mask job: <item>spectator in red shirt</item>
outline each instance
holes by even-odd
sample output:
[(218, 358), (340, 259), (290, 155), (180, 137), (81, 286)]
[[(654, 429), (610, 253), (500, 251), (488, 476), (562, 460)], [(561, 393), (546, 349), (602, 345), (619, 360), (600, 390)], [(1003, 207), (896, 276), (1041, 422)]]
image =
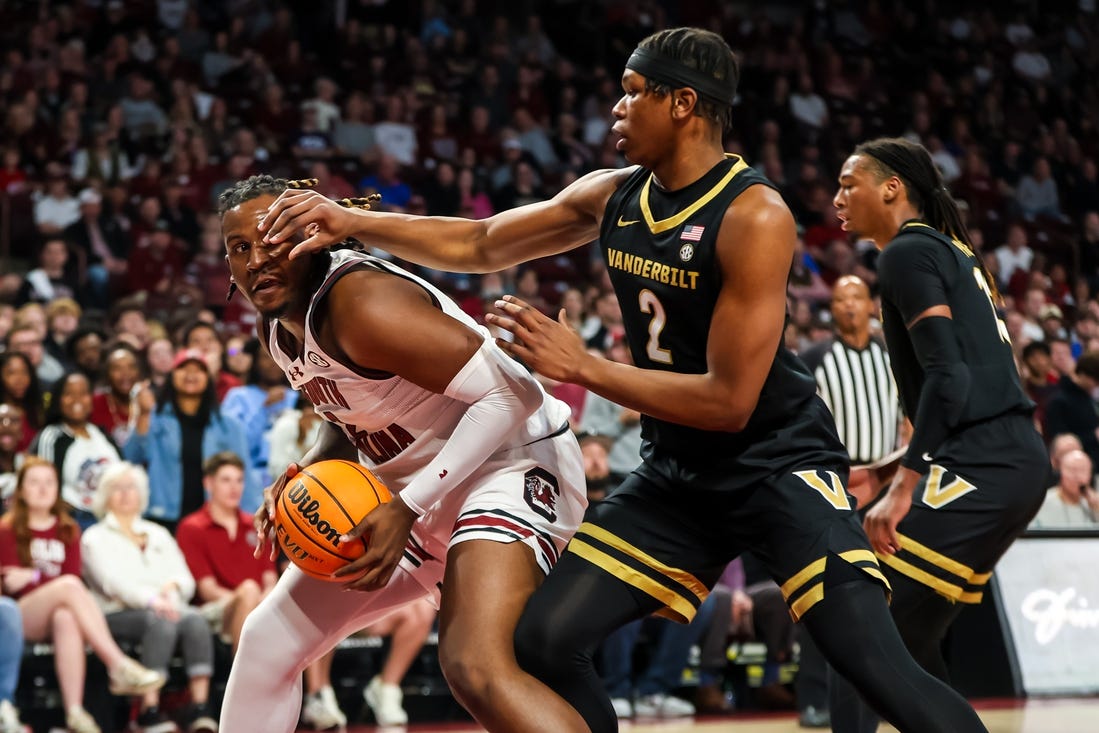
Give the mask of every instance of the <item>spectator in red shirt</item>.
[(87, 644), (108, 669), (111, 693), (118, 695), (138, 695), (161, 687), (165, 680), (163, 676), (146, 668), (124, 654), (112, 637), (103, 614), (93, 597), (81, 580), (80, 531), (60, 496), (60, 481), (56, 466), (43, 459), (28, 456), (19, 472), (10, 510), (0, 518), (0, 572), (4, 593), (17, 599), (22, 613), (25, 639), (32, 642), (52, 641), (55, 651), (55, 668), (66, 713), (67, 728), (75, 733), (99, 733), (99, 727), (83, 707)]
[(166, 219), (158, 219), (153, 230), (147, 236), (143, 237), (130, 253), (127, 275), (127, 290), (132, 293), (143, 291), (149, 293), (149, 300), (170, 301), (182, 278), (184, 267), (184, 253), (173, 237), (170, 224)]
[(241, 458), (232, 452), (224, 451), (213, 455), (203, 463), (203, 481), (208, 500), (204, 506), (181, 520), (176, 531), (176, 538), (197, 585), (196, 599), (213, 629), (236, 650), (244, 620), (274, 585), (277, 579), (274, 561), (267, 555), (256, 557), (257, 536), (250, 515), (241, 510), (240, 503), (244, 485), (244, 464)]

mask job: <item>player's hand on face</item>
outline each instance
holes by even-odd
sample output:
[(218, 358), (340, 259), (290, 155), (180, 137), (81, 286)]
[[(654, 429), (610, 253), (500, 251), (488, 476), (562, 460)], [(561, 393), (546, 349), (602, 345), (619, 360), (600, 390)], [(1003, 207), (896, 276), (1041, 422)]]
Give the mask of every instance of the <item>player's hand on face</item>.
[(278, 549), (277, 543), (274, 533), (274, 522), (275, 504), (288, 482), (301, 470), (297, 463), (290, 463), (284, 473), (271, 485), (265, 488), (263, 494), (263, 502), (254, 515), (254, 524), (257, 534), (257, 544), (253, 557), (262, 558), (265, 543), (270, 542), (269, 557), (272, 561), (276, 558)]
[(551, 319), (519, 298), (508, 295), (494, 304), (506, 315), (486, 314), (486, 322), (511, 332), (515, 338), (514, 342), (497, 339), (497, 344), (510, 355), (519, 359), (534, 371), (545, 377), (562, 382), (576, 382), (584, 364), (591, 357), (578, 333), (568, 325), (563, 308), (560, 312), (557, 321)]
[(348, 533), (340, 538), (341, 544), (358, 541), (363, 535), (368, 537), (367, 549), (363, 555), (334, 573), (335, 577), (347, 579), (345, 589), (352, 590), (372, 591), (385, 587), (394, 572), (407, 544), (414, 523), (418, 516), (399, 496), (374, 509)]
[(356, 219), (360, 214), (340, 205), (316, 191), (287, 189), (268, 207), (268, 212), (258, 227), (267, 242), (276, 243), (284, 241), (299, 231), (306, 235), (304, 240), (296, 245), (288, 254), (291, 259), (303, 254), (321, 250), (345, 240), (354, 233)]

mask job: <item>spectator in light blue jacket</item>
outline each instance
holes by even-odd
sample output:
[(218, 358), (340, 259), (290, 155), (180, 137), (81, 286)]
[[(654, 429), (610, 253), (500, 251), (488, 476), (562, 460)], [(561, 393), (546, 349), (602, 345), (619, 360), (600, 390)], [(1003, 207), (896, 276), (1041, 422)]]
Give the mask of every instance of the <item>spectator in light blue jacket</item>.
[[(201, 352), (186, 349), (176, 355), (170, 375), (156, 399), (146, 384), (138, 394), (138, 415), (135, 428), (124, 447), (124, 457), (130, 462), (144, 464), (149, 475), (150, 495), (146, 516), (173, 531), (180, 518), (200, 508), (206, 502), (201, 473), (203, 460), (220, 451), (232, 451), (243, 458), (247, 467), (251, 467), (247, 437), (243, 424), (219, 410), (214, 385)], [(251, 513), (262, 501), (261, 486), (256, 491), (247, 486), (241, 507)]]
[[(251, 339), (244, 348), (252, 358), (245, 385), (231, 388), (226, 394), (221, 404), (221, 415), (235, 418), (243, 424), (249, 448), (248, 458), (251, 468), (246, 472), (244, 500), (251, 496), (259, 497), (266, 486), (272, 483), (271, 473), (268, 467), (268, 459), (270, 452), (270, 434), (276, 420), (286, 411), (294, 409), (299, 395), (290, 386), (282, 370), (270, 355), (260, 345), (258, 339)], [(255, 508), (245, 507), (248, 512)]]

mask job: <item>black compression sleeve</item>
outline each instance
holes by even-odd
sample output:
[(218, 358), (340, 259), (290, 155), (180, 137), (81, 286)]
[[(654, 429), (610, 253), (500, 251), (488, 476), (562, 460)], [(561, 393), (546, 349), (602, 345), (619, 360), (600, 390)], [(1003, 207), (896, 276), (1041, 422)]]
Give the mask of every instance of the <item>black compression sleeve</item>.
[(925, 375), (923, 386), (913, 420), (913, 435), (902, 465), (922, 473), (926, 472), (930, 463), (929, 458), (958, 423), (967, 402), (971, 384), (971, 374), (962, 357), (950, 317), (932, 316), (921, 319), (908, 330), (916, 354)]

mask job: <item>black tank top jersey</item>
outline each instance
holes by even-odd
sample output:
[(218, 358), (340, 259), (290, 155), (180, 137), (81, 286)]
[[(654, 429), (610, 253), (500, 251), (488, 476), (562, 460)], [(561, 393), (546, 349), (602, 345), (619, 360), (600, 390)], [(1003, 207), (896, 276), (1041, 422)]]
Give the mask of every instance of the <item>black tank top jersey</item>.
[[(652, 182), (652, 172), (638, 168), (609, 199), (601, 228), (600, 245), (621, 309), (627, 339), (635, 364), (641, 368), (686, 373), (708, 372), (707, 345), (710, 326), (722, 279), (716, 255), (717, 235), (729, 204), (750, 185), (773, 185), (737, 156), (729, 156), (697, 181), (678, 191), (662, 191)], [(687, 460), (703, 458), (709, 462), (743, 459), (769, 461), (781, 453), (796, 453), (799, 447), (824, 447), (842, 452), (832, 421), (826, 418), (823, 433), (814, 427), (805, 431), (806, 443), (790, 442), (796, 436), (791, 423), (805, 418), (807, 402), (816, 399), (816, 382), (803, 364), (782, 345), (781, 341), (754, 412), (744, 430), (736, 433), (701, 430), (642, 415), (642, 436), (662, 453)], [(786, 445), (763, 445), (778, 431), (784, 431)]]
[[(969, 393), (958, 423), (958, 429), (1005, 414), (1031, 412), (1035, 405), (1026, 395), (1021, 385), (1006, 326), (996, 312), (983, 270), (968, 246), (943, 234), (923, 222), (905, 222), (898, 234), (883, 250), (879, 260), (881, 280), (883, 328), (901, 401), (907, 414), (915, 415), (925, 376), (908, 332), (906, 320), (911, 320), (935, 304), (938, 279), (952, 313), (952, 325), (962, 357), (971, 374)], [(906, 314), (901, 303), (909, 303), (908, 311), (919, 311)]]

